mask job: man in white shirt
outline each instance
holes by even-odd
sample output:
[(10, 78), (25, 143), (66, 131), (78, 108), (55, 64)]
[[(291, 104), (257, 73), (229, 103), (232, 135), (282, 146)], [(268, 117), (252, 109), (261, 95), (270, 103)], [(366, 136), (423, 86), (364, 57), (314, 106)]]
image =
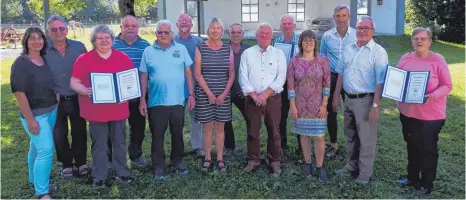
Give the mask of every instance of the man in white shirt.
[(281, 108), (281, 98), (280, 94), (283, 90), (283, 86), (286, 79), (286, 60), (284, 52), (270, 45), (272, 37), (272, 27), (267, 23), (261, 23), (256, 32), (256, 36), (258, 44), (244, 51), (241, 57), (239, 76), (239, 81), (241, 89), (246, 97), (246, 114), (248, 123), (249, 123), (247, 140), (248, 144), (248, 164), (244, 170), (246, 172), (251, 172), (260, 166), (259, 160), (260, 154), (260, 133), (262, 116), (263, 114), (268, 133), (268, 157), (271, 170), (275, 176), (281, 174), (280, 163), (281, 139), (279, 130), (281, 114), (281, 110), (276, 108)]
[[(334, 93), (335, 88), (338, 76), (338, 73), (336, 73), (336, 67), (338, 63), (342, 51), (346, 45), (356, 42), (356, 30), (350, 27), (348, 23), (350, 18), (350, 10), (348, 6), (344, 5), (337, 5), (334, 10), (334, 14), (333, 16), (337, 27), (325, 32), (322, 38), (321, 43), (320, 50), (320, 54), (326, 56), (330, 63), (331, 77), (331, 81), (330, 94)], [(331, 103), (329, 103), (327, 109), (328, 113), (327, 124), (328, 132), (330, 137), (331, 147), (327, 153), (327, 157), (332, 157), (336, 155), (338, 151), (337, 136), (338, 125), (337, 120), (337, 112), (334, 111)], [(333, 95), (329, 95), (329, 102), (333, 101)], [(341, 92), (341, 96), (344, 101), (345, 99), (344, 92)]]

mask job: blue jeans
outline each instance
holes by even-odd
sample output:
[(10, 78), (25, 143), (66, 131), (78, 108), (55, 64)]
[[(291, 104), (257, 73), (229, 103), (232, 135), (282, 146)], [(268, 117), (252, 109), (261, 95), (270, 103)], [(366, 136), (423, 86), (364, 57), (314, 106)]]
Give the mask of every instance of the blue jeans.
[(52, 112), (48, 113), (38, 116), (34, 117), (38, 123), (40, 128), (39, 130), (39, 134), (35, 135), (30, 132), (28, 128), (27, 121), (21, 117), (21, 122), (24, 128), (28, 134), (30, 138), (30, 145), (28, 157), (29, 182), (33, 184), (35, 189), (35, 194), (38, 195), (45, 194), (49, 192), (49, 187), (48, 189), (50, 175), (52, 167), (53, 153), (54, 149), (53, 130), (55, 125), (57, 112), (57, 107)]

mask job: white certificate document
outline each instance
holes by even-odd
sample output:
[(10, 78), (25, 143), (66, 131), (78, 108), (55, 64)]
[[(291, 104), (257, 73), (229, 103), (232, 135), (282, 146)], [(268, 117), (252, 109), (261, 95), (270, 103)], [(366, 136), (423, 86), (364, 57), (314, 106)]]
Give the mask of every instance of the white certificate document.
[(407, 78), (408, 72), (395, 67), (389, 66), (386, 73), (385, 82), (383, 91), (382, 96), (388, 98), (398, 101), (402, 102), (404, 93), (406, 80)]
[(409, 77), (408, 86), (407, 88), (405, 102), (408, 103), (416, 103), (420, 104), (424, 103), (424, 98), (427, 85), (428, 78), (429, 76), (429, 72), (410, 72)]
[(299, 46), (297, 43), (294, 47), (294, 53), (293, 57), (299, 54)]
[(119, 101), (126, 101), (131, 99), (138, 98), (141, 96), (141, 90), (138, 72), (136, 68), (133, 69), (124, 71), (116, 73), (116, 79), (118, 86)]
[(109, 73), (90, 73), (91, 84), (92, 92), (92, 99), (93, 103), (99, 104), (100, 103), (116, 103), (117, 101), (115, 90), (115, 86), (114, 81), (113, 74)]
[(281, 49), (284, 53), (286, 58), (287, 66), (288, 66), (290, 62), (292, 46), (291, 44), (281, 43), (275, 43), (274, 45), (276, 48)]

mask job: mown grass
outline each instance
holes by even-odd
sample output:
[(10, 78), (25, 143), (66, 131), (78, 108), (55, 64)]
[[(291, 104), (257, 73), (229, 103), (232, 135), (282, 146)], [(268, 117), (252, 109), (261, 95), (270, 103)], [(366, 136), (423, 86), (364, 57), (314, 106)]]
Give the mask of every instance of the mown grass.
[[(402, 137), (399, 119), (399, 113), (389, 101), (384, 99), (380, 116), (376, 158), (374, 166), (375, 179), (365, 186), (356, 185), (351, 177), (340, 177), (335, 175), (334, 171), (344, 166), (345, 152), (332, 159), (325, 159), (324, 164), (330, 178), (330, 182), (322, 183), (315, 178), (306, 181), (302, 176), (302, 166), (297, 157), (291, 154), (284, 156), (282, 163), (283, 174), (278, 178), (273, 178), (263, 165), (256, 173), (244, 174), (242, 170), (246, 163), (247, 150), (245, 132), (245, 123), (236, 107), (233, 112), (233, 125), (236, 132), (237, 149), (234, 157), (225, 159), (229, 172), (226, 177), (214, 172), (206, 176), (200, 172), (201, 160), (192, 156), (184, 157), (189, 173), (186, 177), (181, 177), (175, 173), (173, 169), (169, 169), (169, 178), (163, 183), (156, 183), (150, 170), (132, 169), (132, 175), (137, 179), (134, 183), (124, 186), (113, 185), (113, 187), (93, 190), (86, 179), (62, 180), (59, 175), (60, 166), (55, 159), (51, 180), (60, 185), (60, 190), (53, 194), (54, 198), (200, 198), (365, 198), (460, 198), (465, 199), (465, 174), (464, 161), (465, 101), (464, 86), (465, 82), (464, 55), (465, 47), (436, 41), (431, 48), (445, 56), (449, 64), (455, 87), (448, 98), (448, 118), (439, 138), (439, 161), (435, 189), (429, 197), (418, 197), (413, 190), (400, 187), (396, 182), (398, 175), (406, 173), (406, 147)], [(26, 162), (29, 140), (18, 119), (15, 101), (10, 91), (9, 80), (10, 67), (13, 61), (1, 61), (1, 103), (2, 107), (1, 120), (1, 174), (2, 198), (33, 198), (33, 192), (28, 183)], [(388, 50), (391, 65), (395, 65), (402, 54), (412, 50), (408, 36), (402, 37), (378, 37), (393, 47)], [(150, 161), (150, 147), (151, 135), (147, 128), (143, 149), (145, 158)], [(185, 151), (190, 151), (189, 120), (186, 116), (185, 127)], [(342, 116), (340, 113), (338, 140), (340, 147), (344, 151), (344, 139), (342, 129)], [(265, 157), (266, 147), (266, 133), (263, 127), (261, 135), (261, 146), (262, 156)], [(289, 133), (289, 145), (296, 148), (296, 138), (293, 133)], [(170, 136), (165, 139), (166, 154), (169, 158), (170, 146)], [(92, 161), (89, 152), (88, 158), (90, 165)], [(90, 149), (90, 138), (88, 142)]]

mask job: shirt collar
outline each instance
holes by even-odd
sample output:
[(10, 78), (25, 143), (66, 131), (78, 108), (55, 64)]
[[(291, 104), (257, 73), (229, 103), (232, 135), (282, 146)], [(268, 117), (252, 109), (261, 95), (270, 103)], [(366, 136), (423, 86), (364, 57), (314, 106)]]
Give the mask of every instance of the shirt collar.
[(183, 39), (178, 33), (176, 36), (175, 34), (175, 39), (186, 40), (191, 40), (192, 39), (192, 35), (190, 33), (187, 39)]
[[(374, 48), (376, 44), (374, 40), (372, 38), (367, 44), (362, 47), (366, 47), (369, 48), (369, 49), (371, 52)], [(354, 44), (353, 42), (353, 46), (356, 48), (358, 48), (357, 44), (357, 40)]]
[[(121, 33), (119, 33), (117, 37), (116, 36), (115, 41), (123, 42), (124, 43), (127, 45), (129, 45), (128, 43), (120, 38), (121, 37)], [(138, 34), (137, 36), (137, 40), (132, 44), (136, 44), (139, 43), (142, 39)]]
[[(49, 48), (48, 46), (49, 49), (54, 48), (53, 46), (53, 42), (50, 37), (49, 39), (48, 37)], [(67, 48), (70, 44), (71, 42), (67, 37), (66, 39), (66, 46)]]
[[(348, 27), (348, 29), (346, 33), (345, 32), (345, 37), (353, 33), (353, 29), (350, 27)], [(339, 36), (338, 32), (336, 28), (337, 27), (333, 28), (332, 29), (333, 34)]]
[(169, 45), (166, 49), (162, 49), (158, 44), (158, 40), (155, 40), (153, 46), (155, 49), (166, 50), (167, 50), (172, 47), (177, 43), (173, 40), (172, 41), (171, 45)]
[(259, 45), (256, 45), (257, 49), (257, 51), (261, 53), (265, 52), (269, 52), (271, 48), (271, 45), (268, 46), (265, 51), (261, 48), (260, 49)]

